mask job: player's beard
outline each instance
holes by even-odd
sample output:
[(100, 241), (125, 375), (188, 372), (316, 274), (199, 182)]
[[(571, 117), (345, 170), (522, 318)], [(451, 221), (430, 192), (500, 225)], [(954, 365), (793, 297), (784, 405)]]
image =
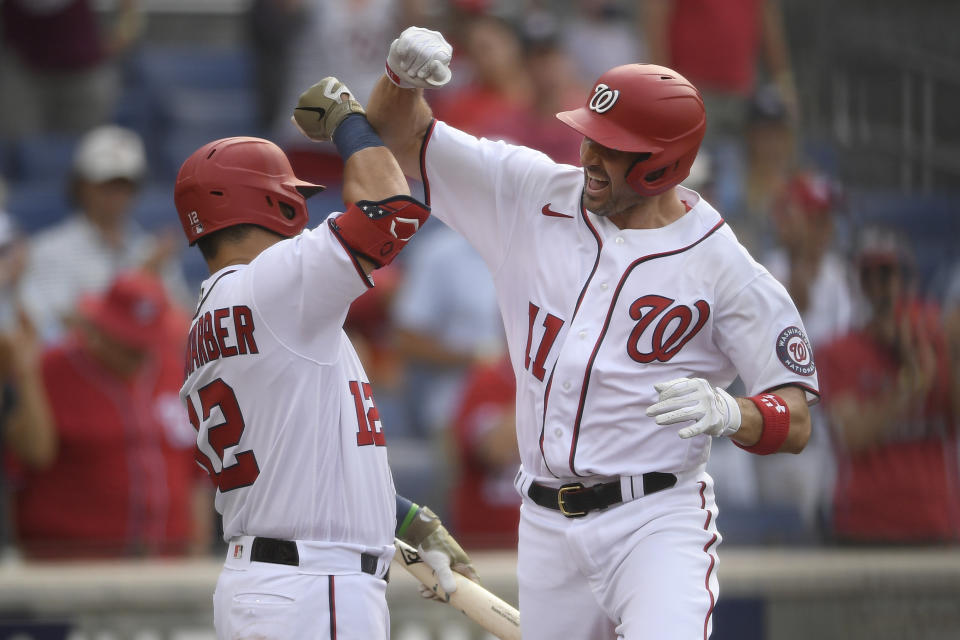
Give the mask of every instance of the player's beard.
[(626, 213), (644, 202), (647, 199), (625, 184), (616, 185), (608, 179), (605, 196), (599, 198), (589, 195), (587, 185), (589, 178), (585, 168), (584, 173), (584, 187), (582, 193), (582, 203), (585, 208), (596, 215), (608, 218)]

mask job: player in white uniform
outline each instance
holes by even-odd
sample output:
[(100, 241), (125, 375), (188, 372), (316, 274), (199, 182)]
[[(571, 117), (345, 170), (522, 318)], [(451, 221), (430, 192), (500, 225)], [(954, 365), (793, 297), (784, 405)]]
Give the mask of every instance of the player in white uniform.
[(390, 262), (428, 217), (430, 210), (409, 196), (408, 186), (393, 157), (374, 134), (348, 89), (334, 78), (326, 78), (302, 95), (295, 122), (314, 140), (334, 139), (345, 161), (343, 195), (348, 210), (305, 232), (308, 215), (305, 198), (323, 188), (297, 179), (281, 149), (267, 140), (244, 137), (217, 140), (201, 147), (181, 166), (175, 189), (175, 203), (188, 240), (199, 245), (212, 274), (203, 284), (190, 332), (181, 394), (198, 435), (197, 460), (212, 476), (229, 552), (214, 595), (215, 626), (220, 639), (389, 638), (385, 590), (395, 534), (420, 548), (441, 578), (451, 584), (450, 563), (470, 576), (469, 560), (430, 512), (396, 496), (388, 463), (385, 436), (364, 369), (342, 327), (350, 303), (373, 284), (370, 271)]
[[(784, 288), (750, 257), (715, 208), (680, 183), (688, 174), (706, 127), (702, 99), (691, 83), (667, 68), (636, 64), (615, 67), (600, 77), (583, 108), (557, 116), (582, 135), (581, 168), (556, 164), (538, 151), (475, 138), (433, 119), (420, 89), (446, 83), (451, 50), (439, 33), (410, 27), (391, 46), (386, 72), (368, 103), (368, 116), (409, 176), (421, 178), (434, 214), (469, 239), (493, 272), (517, 384), (517, 432), (522, 464), (515, 483), (523, 498), (518, 571), (522, 632), (525, 640), (568, 638), (707, 638), (711, 629), (711, 614), (718, 595), (716, 506), (711, 479), (705, 470), (713, 436), (727, 436), (753, 453), (800, 452), (809, 438), (808, 402), (817, 396), (816, 370), (799, 315)], [(735, 399), (723, 390), (739, 373), (752, 397)]]

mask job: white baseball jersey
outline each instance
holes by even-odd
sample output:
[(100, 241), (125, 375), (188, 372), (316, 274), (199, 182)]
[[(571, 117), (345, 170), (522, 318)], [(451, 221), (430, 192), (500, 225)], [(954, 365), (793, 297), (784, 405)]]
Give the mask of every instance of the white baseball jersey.
[(676, 222), (659, 229), (623, 230), (582, 208), (583, 169), (555, 163), (535, 150), (475, 138), (437, 121), (427, 136), (421, 158), (427, 200), (433, 214), (467, 237), (481, 254), (493, 273), (517, 384), (517, 426), (522, 465), (527, 472), (538, 477), (612, 476), (692, 470), (707, 461), (711, 437), (679, 438), (676, 432), (684, 425), (658, 426), (644, 411), (658, 399), (653, 384), (681, 377), (704, 377), (716, 386), (727, 387), (739, 373), (750, 395), (791, 383), (817, 394), (816, 370), (801, 319), (786, 290), (744, 250), (716, 210), (691, 190), (677, 187), (689, 211)]
[(395, 527), (395, 491), (388, 463), (384, 435), (365, 372), (342, 326), (350, 303), (367, 289), (367, 280), (325, 224), (269, 247), (247, 265), (227, 266), (202, 283), (200, 300), (189, 334), (184, 385), (180, 392), (197, 433), (197, 460), (216, 479), (216, 510), (223, 515), (224, 539), (247, 535), (284, 539), (342, 542), (390, 549)]

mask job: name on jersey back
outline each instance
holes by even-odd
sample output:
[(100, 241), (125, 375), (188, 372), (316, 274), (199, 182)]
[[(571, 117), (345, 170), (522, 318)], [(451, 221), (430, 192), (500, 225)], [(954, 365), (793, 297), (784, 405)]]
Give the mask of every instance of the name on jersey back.
[(227, 308), (219, 308), (200, 314), (190, 328), (185, 361), (185, 379), (198, 368), (220, 358), (259, 353), (254, 335), (255, 329), (251, 310), (246, 305), (239, 305)]

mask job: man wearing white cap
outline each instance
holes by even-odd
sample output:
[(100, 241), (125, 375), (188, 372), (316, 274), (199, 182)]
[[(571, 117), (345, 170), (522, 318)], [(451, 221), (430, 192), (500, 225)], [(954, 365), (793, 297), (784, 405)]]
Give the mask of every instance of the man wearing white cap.
[(102, 291), (119, 271), (139, 267), (157, 272), (163, 279), (172, 298), (182, 300), (188, 297), (186, 284), (180, 267), (172, 257), (173, 241), (151, 237), (130, 218), (138, 189), (146, 173), (147, 165), (143, 143), (136, 132), (113, 125), (94, 128), (80, 140), (75, 153), (68, 193), (77, 211), (67, 219), (35, 236), (31, 243), (27, 269), (21, 284), (20, 294), (23, 303), (45, 341), (51, 341), (63, 333), (64, 321), (70, 317), (77, 297), (84, 293)]

